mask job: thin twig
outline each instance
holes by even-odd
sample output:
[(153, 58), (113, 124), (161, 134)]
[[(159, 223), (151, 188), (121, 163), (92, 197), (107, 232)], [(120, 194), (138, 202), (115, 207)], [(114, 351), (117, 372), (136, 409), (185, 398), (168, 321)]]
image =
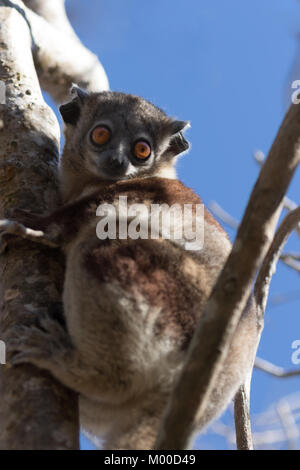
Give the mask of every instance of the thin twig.
[(300, 273), (300, 259), (299, 255), (292, 255), (288, 253), (282, 253), (280, 256), (280, 260), (284, 262), (287, 266)]
[(209, 209), (225, 224), (229, 227), (230, 227), (236, 230), (238, 229), (240, 222), (236, 219), (233, 217), (226, 211), (215, 201), (211, 201), (209, 204)]
[(269, 303), (269, 308), (273, 308), (289, 302), (300, 300), (300, 291), (298, 290), (296, 291), (290, 291), (279, 294), (275, 294), (270, 298)]
[(271, 375), (280, 378), (288, 378), (298, 376), (300, 376), (300, 370), (286, 370), (279, 366), (275, 365), (268, 361), (259, 357), (256, 357), (254, 367)]
[(299, 431), (289, 403), (287, 400), (281, 399), (277, 405), (276, 409), (284, 431), (286, 436), (286, 440), (288, 445), (289, 450), (297, 450), (297, 442), (299, 435)]
[[(233, 217), (226, 211), (216, 202), (212, 201), (209, 205), (210, 210), (226, 225), (231, 228), (237, 229), (239, 225), (239, 221)], [(282, 262), (290, 268), (300, 273), (300, 262), (298, 262), (300, 255), (287, 253), (282, 253), (280, 256), (280, 261)], [(292, 202), (289, 207), (297, 208), (297, 204), (290, 200), (288, 200)], [(298, 229), (296, 226), (296, 232)]]

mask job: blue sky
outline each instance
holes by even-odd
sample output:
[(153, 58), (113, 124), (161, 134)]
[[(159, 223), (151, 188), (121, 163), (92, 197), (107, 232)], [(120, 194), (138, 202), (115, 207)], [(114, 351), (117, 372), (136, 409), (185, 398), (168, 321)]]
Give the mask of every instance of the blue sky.
[[(141, 95), (178, 118), (190, 120), (192, 126), (187, 135), (192, 144), (191, 151), (180, 160), (178, 167), (179, 177), (199, 194), (207, 205), (213, 199), (235, 217), (241, 218), (258, 171), (252, 155), (256, 149), (268, 152), (289, 102), (291, 81), (300, 78), (300, 2), (296, 0), (188, 0), (184, 2), (179, 0), (91, 0), (87, 2), (67, 0), (69, 16), (77, 33), (86, 46), (98, 55), (106, 70), (112, 89)], [(296, 367), (291, 362), (291, 343), (300, 337), (300, 304), (299, 276), (280, 264), (272, 284), (271, 295), (299, 292), (299, 299), (267, 310), (265, 328), (259, 350), (260, 356), (286, 368)], [(255, 370), (253, 379), (251, 407), (254, 413), (261, 412), (282, 396), (299, 390), (299, 379), (279, 380)], [(196, 441), (200, 448), (227, 448), (226, 440), (208, 433)], [(300, 175), (298, 170), (288, 195), (299, 203), (300, 199)], [(292, 236), (287, 248), (299, 252), (299, 238)], [(231, 422), (228, 412), (224, 417), (224, 422)], [(235, 232), (228, 230), (232, 238)]]

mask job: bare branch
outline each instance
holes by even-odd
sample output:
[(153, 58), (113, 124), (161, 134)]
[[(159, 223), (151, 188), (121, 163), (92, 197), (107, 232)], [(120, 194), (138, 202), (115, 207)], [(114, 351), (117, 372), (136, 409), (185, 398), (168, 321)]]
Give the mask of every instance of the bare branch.
[[(25, 208), (32, 212), (44, 212), (54, 210), (58, 203), (57, 165), (58, 159), (59, 127), (53, 112), (43, 101), (31, 54), (31, 40), (28, 25), (18, 10), (6, 6), (6, 1), (0, 1), (0, 40), (1, 46), (0, 79), (5, 83), (6, 102), (0, 105), (0, 121), (1, 125), (0, 146), (0, 212), (11, 207)], [(77, 396), (59, 383), (47, 373), (29, 365), (12, 367), (0, 365), (0, 449), (78, 449), (78, 415)], [(57, 314), (61, 312), (61, 290), (64, 276), (63, 261), (59, 252), (53, 256), (53, 250), (21, 241), (11, 245), (5, 255), (1, 255), (0, 272), (0, 303), (1, 307), (0, 316), (1, 335), (13, 337), (15, 325), (34, 323), (39, 314)]]
[[(298, 422), (300, 418), (299, 407), (300, 409), (300, 395), (297, 393), (283, 397), (277, 402), (273, 404), (265, 411), (253, 416), (252, 421), (254, 430), (252, 434), (255, 449), (261, 448), (264, 449), (272, 447), (275, 448), (276, 444), (285, 444), (288, 439), (291, 447), (291, 438), (296, 446), (296, 441), (299, 437), (299, 426)], [(235, 442), (235, 433), (230, 425), (226, 425), (219, 420), (210, 427), (212, 431), (226, 438), (231, 447)]]
[(297, 426), (290, 406), (287, 400), (281, 399), (276, 408), (279, 417), (286, 436), (286, 440), (288, 445), (288, 450), (293, 450), (297, 449), (297, 440), (299, 436), (299, 431)]
[[(291, 211), (297, 208), (298, 206), (298, 204), (286, 196), (285, 195), (283, 202), (283, 208), (287, 210), (287, 211)], [(254, 153), (254, 158), (259, 165), (262, 166), (263, 166), (265, 160), (265, 156), (263, 152), (259, 150), (255, 152)], [(300, 236), (300, 226), (297, 230), (297, 231)]]
[(282, 257), (287, 258), (293, 259), (295, 261), (300, 261), (300, 253), (286, 253), (282, 254)]
[(246, 384), (241, 385), (235, 397), (234, 402), (234, 413), (236, 433), (236, 442), (238, 450), (253, 450), (253, 445), (251, 429), (250, 416), (250, 379), (249, 382)]
[(282, 261), (288, 266), (294, 270), (300, 273), (300, 255), (293, 255), (289, 253), (282, 253), (280, 256), (280, 260)]
[(299, 290), (295, 290), (293, 291), (289, 291), (287, 292), (274, 294), (269, 301), (268, 306), (269, 308), (273, 308), (289, 302), (296, 301), (300, 299), (300, 292)]
[(283, 378), (287, 378), (291, 377), (300, 376), (300, 370), (285, 370), (281, 367), (277, 366), (266, 360), (256, 356), (254, 368), (255, 366), (255, 368), (265, 372), (276, 377)]
[(65, 0), (24, 0), (24, 4), (29, 8), (40, 16), (41, 16), (49, 23), (56, 28), (60, 29), (62, 31), (71, 35), (76, 35), (67, 17), (65, 7)]
[(225, 224), (229, 227), (230, 227), (237, 230), (240, 222), (223, 209), (217, 202), (213, 201), (211, 201), (209, 205), (210, 210)]
[(268, 296), (271, 279), (276, 269), (276, 265), (283, 247), (292, 231), (296, 229), (300, 220), (300, 207), (288, 213), (280, 225), (277, 231), (273, 241), (265, 258), (259, 272), (255, 283), (254, 292), (258, 307), (258, 314), (261, 319), (263, 317)]
[[(209, 206), (211, 210), (224, 224), (234, 229), (238, 228), (239, 222), (235, 219), (227, 212), (216, 202), (212, 201)], [(300, 255), (287, 253), (282, 253), (280, 256), (280, 260), (289, 267), (295, 271), (300, 272), (300, 263), (298, 262), (300, 259)], [(289, 200), (291, 202), (290, 207), (297, 208), (297, 205), (293, 201)], [(297, 231), (297, 226), (296, 229)]]
[[(60, 103), (67, 100), (69, 96), (68, 91), (73, 82), (91, 91), (102, 91), (109, 89), (108, 80), (106, 74), (96, 55), (87, 50), (77, 37), (68, 23), (63, 4), (57, 0), (51, 1), (53, 7), (50, 7), (49, 1), (44, 5), (38, 1), (29, 3), (40, 13), (45, 14), (50, 23), (27, 7), (21, 0), (5, 0), (4, 3), (11, 6), (15, 5), (18, 9), (23, 11), (26, 18), (30, 25), (32, 37), (34, 42), (33, 47), (34, 60), (39, 78), (42, 88), (49, 92), (55, 101)], [(60, 5), (54, 14), (54, 4)]]
[[(156, 445), (156, 449), (184, 449), (188, 447), (194, 427), (195, 416), (198, 422), (204, 414), (209, 402), (212, 391), (216, 385), (216, 380), (220, 372), (242, 312), (250, 295), (252, 282), (259, 266), (271, 244), (280, 212), (283, 199), (300, 159), (300, 142), (299, 135), (300, 107), (292, 105), (283, 122), (253, 190), (232, 250), (205, 307), (188, 353), (187, 360), (179, 381), (174, 390)], [(187, 404), (184, 408), (181, 403)]]

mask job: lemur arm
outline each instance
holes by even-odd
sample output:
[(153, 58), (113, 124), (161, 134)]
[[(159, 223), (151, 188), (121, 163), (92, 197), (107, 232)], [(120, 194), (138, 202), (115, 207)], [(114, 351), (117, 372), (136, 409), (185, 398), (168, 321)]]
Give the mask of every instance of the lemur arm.
[(4, 251), (7, 245), (9, 239), (13, 236), (19, 237), (54, 248), (59, 248), (61, 245), (61, 236), (62, 234), (59, 225), (46, 223), (47, 218), (37, 214), (33, 214), (19, 209), (15, 209), (7, 212), (8, 218), (0, 220), (0, 252)]

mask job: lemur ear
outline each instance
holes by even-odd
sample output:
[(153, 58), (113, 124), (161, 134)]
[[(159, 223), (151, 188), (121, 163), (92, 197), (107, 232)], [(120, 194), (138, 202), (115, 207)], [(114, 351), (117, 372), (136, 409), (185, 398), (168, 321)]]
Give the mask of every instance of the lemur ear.
[(169, 128), (170, 134), (173, 135), (177, 134), (182, 131), (190, 127), (190, 123), (189, 121), (185, 121), (173, 120), (170, 123)]
[(183, 135), (182, 131), (191, 126), (189, 121), (183, 121), (173, 120), (170, 125), (169, 130), (172, 137), (171, 138), (167, 151), (170, 155), (171, 153), (174, 157), (187, 150), (190, 146), (188, 142)]
[(88, 92), (85, 90), (81, 88), (76, 84), (73, 83), (70, 91), (72, 96), (72, 97), (76, 98), (77, 96), (82, 103), (83, 103), (87, 97), (88, 98), (90, 96)]
[(60, 106), (59, 109), (63, 119), (66, 124), (76, 125), (80, 115), (81, 108), (83, 104), (89, 95), (87, 92), (75, 84), (73, 84), (71, 88), (71, 93), (73, 100)]

